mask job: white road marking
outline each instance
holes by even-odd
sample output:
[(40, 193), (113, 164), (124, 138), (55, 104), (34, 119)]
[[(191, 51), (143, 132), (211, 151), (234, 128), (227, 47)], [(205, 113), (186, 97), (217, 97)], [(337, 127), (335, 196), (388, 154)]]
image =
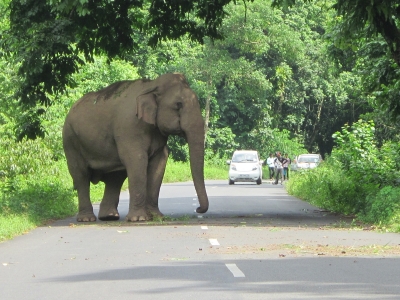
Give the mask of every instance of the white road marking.
[(197, 198), (193, 198), (193, 201), (197, 201)]
[(218, 239), (209, 239), (209, 240), (212, 246), (213, 244), (215, 246), (220, 245), (218, 241), (216, 240)]
[(206, 226), (201, 226), (201, 229), (206, 230), (209, 228)]
[(244, 273), (238, 268), (236, 264), (225, 264), (227, 268), (231, 271), (234, 277), (245, 277)]
[(196, 206), (197, 206), (197, 203), (194, 203), (191, 205)]

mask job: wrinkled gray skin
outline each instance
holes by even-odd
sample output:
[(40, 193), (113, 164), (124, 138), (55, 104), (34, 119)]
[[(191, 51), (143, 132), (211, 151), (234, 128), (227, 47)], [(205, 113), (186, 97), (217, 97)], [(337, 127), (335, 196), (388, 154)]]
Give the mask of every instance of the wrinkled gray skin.
[(87, 94), (74, 104), (66, 118), (63, 130), (63, 144), (69, 170), (78, 193), (79, 207), (77, 222), (90, 222), (96, 220), (90, 200), (89, 190), (90, 182), (95, 184), (102, 180), (106, 185), (98, 216), (100, 220), (119, 220), (119, 214), (117, 209), (121, 187), (127, 176), (128, 178), (130, 198), (129, 211), (127, 217), (127, 221), (143, 221), (151, 219), (153, 215), (163, 216), (158, 207), (158, 198), (168, 156), (166, 144), (169, 134), (185, 136), (189, 146), (192, 175), (200, 205), (197, 209), (197, 213), (206, 213), (209, 204), (204, 182), (204, 123), (197, 97), (182, 74), (165, 74), (152, 81), (141, 80), (117, 82), (99, 91)]

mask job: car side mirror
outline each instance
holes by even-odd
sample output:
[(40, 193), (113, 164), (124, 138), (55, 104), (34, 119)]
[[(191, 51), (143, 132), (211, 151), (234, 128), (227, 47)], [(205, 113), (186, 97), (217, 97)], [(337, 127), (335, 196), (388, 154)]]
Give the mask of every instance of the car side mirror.
[(229, 165), (231, 164), (231, 160), (227, 160), (226, 162), (228, 166)]
[(259, 162), (261, 166), (262, 165), (264, 164), (264, 160), (260, 160)]

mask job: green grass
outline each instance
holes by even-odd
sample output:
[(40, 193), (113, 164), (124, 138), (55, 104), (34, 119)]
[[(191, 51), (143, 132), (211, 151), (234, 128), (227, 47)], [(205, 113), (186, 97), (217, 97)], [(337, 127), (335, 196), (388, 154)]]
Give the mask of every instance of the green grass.
[[(163, 181), (165, 183), (191, 181), (192, 179), (189, 163), (175, 162), (169, 159), (166, 169)], [(228, 178), (228, 169), (227, 165), (220, 164), (216, 166), (209, 163), (205, 162), (204, 171), (204, 177), (209, 180), (226, 179)]]
[[(8, 240), (31, 230), (50, 221), (76, 215), (78, 204), (76, 192), (72, 187), (72, 180), (68, 172), (65, 160), (59, 160), (51, 165), (39, 166), (37, 171), (17, 175), (11, 178), (0, 180), (0, 241)], [(332, 166), (322, 166), (314, 170), (306, 172), (291, 172), (291, 179), (286, 186), (289, 193), (314, 205), (333, 211), (346, 214), (352, 214), (361, 221), (373, 223), (378, 228), (388, 231), (400, 232), (400, 221), (399, 188), (384, 189), (374, 194), (366, 194), (366, 189), (358, 183), (353, 181), (342, 171)], [(164, 183), (192, 181), (189, 163), (175, 162), (169, 159), (163, 181)], [(227, 179), (228, 166), (221, 161), (215, 165), (206, 161), (204, 171), (205, 179), (216, 179), (223, 180)], [(104, 188), (104, 184), (91, 185), (91, 194), (92, 202), (97, 202), (101, 200)], [(263, 167), (264, 178), (268, 177), (268, 168)], [(127, 189), (128, 183), (127, 179), (122, 189)], [(168, 221), (169, 220), (157, 220), (153, 223)]]
[(326, 209), (330, 211), (352, 216), (356, 222), (366, 226), (392, 232), (400, 232), (400, 187), (390, 187), (392, 186), (380, 187), (371, 183), (361, 181), (352, 177), (336, 164), (325, 163), (316, 169), (298, 172), (292, 172), (290, 179), (286, 184), (286, 188), (289, 194), (306, 201), (318, 207)]
[[(65, 160), (59, 160), (50, 167), (38, 168), (37, 172), (31, 172), (27, 174), (19, 174), (11, 179), (0, 181), (0, 241), (11, 239), (48, 222), (52, 220), (65, 218), (76, 214), (78, 210), (78, 203), (76, 191), (73, 190), (72, 180), (68, 172)], [(188, 181), (192, 180), (189, 164), (169, 160), (167, 166), (163, 183)], [(222, 164), (215, 166), (206, 162), (204, 171), (206, 179), (227, 179), (227, 166)], [(104, 189), (104, 184), (100, 182), (98, 185), (91, 185), (91, 198), (92, 202), (96, 202), (101, 201)], [(124, 184), (123, 189), (127, 189), (128, 185), (127, 179)]]
[(11, 239), (16, 236), (21, 235), (35, 228), (39, 223), (33, 220), (29, 216), (22, 214), (8, 214), (6, 215), (0, 215), (0, 241)]

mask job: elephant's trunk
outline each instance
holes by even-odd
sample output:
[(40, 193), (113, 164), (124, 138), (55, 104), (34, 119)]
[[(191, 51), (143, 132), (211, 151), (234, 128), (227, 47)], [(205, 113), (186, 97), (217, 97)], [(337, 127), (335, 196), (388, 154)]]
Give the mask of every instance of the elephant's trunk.
[(190, 162), (192, 176), (195, 188), (198, 198), (200, 206), (196, 210), (197, 213), (203, 213), (207, 212), (209, 205), (208, 197), (206, 192), (204, 180), (204, 133), (201, 134), (197, 131), (201, 128), (196, 128), (196, 135), (192, 135), (190, 132), (186, 132), (186, 138), (189, 146)]

